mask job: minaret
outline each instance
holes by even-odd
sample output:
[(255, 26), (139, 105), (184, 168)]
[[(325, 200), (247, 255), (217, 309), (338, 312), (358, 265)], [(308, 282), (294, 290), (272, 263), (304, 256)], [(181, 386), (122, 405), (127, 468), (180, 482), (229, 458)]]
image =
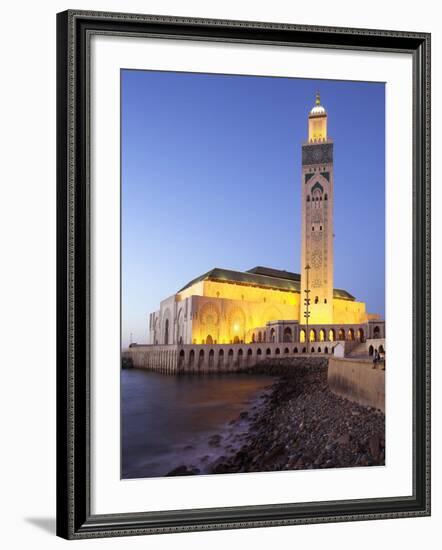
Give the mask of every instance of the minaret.
[(305, 325), (306, 319), (304, 314), (306, 309), (305, 301), (307, 280), (310, 292), (308, 294), (310, 300), (309, 309), (310, 314), (308, 320), (309, 325), (333, 323), (333, 141), (327, 137), (327, 114), (320, 101), (319, 91), (316, 96), (315, 106), (311, 109), (308, 119), (308, 141), (302, 145), (302, 213), (301, 274), (301, 302), (300, 323)]

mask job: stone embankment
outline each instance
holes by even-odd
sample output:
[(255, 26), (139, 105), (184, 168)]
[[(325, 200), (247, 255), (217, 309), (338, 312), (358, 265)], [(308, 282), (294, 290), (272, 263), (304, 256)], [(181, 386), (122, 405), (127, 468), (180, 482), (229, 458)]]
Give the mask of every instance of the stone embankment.
[[(264, 398), (264, 404), (257, 410), (244, 410), (240, 416), (249, 415), (250, 420), (249, 429), (241, 438), (242, 446), (232, 454), (223, 448), (222, 441), (215, 439), (220, 451), (219, 458), (209, 466), (208, 473), (227, 473), (290, 470), (380, 465), (385, 464), (385, 416), (380, 410), (363, 406), (332, 393), (327, 382), (327, 359), (318, 358), (286, 359), (264, 362), (258, 366), (262, 373), (277, 375), (278, 379)], [(179, 472), (169, 473), (173, 475), (198, 473), (193, 465), (182, 465)], [(257, 372), (257, 367), (252, 371)]]

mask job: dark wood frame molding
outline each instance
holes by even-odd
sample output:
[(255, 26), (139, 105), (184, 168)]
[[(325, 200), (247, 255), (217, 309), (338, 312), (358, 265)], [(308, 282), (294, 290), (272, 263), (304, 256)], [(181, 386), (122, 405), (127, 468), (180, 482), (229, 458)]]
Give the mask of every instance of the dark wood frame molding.
[[(423, 516), (430, 514), (430, 34), (422, 33), (217, 20), (68, 10), (57, 15), (57, 358), (57, 535), (71, 539), (222, 529)], [(413, 452), (413, 495), (409, 497), (393, 497), (362, 500), (269, 505), (96, 515), (90, 513), (89, 427), (90, 421), (89, 307), (89, 220), (91, 215), (89, 203), (89, 95), (88, 82), (90, 37), (94, 34), (161, 37), (171, 39), (237, 42), (278, 45), (409, 53), (413, 59), (413, 375)]]

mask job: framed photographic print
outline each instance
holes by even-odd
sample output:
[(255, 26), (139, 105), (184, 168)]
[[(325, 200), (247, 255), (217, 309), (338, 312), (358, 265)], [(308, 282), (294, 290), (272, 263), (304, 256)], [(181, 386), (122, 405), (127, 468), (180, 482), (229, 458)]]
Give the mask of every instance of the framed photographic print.
[(57, 432), (57, 534), (67, 539), (420, 516), (430, 514), (430, 36), (424, 33), (320, 27), (67, 10), (57, 16), (58, 331)]

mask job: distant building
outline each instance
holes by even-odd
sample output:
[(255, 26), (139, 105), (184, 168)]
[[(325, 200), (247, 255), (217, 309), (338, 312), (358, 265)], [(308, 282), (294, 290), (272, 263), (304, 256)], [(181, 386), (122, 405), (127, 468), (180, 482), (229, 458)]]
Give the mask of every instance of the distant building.
[(265, 342), (287, 342), (361, 340), (384, 337), (384, 324), (379, 315), (367, 314), (365, 303), (358, 301), (348, 291), (334, 288), (333, 281), (333, 212), (334, 190), (333, 163), (333, 141), (327, 136), (327, 114), (318, 96), (308, 118), (308, 141), (302, 145), (302, 199), (301, 274), (264, 267), (256, 267), (245, 272), (216, 268), (191, 281), (175, 294), (162, 301), (159, 310), (149, 315), (149, 343), (154, 345), (217, 344)]

